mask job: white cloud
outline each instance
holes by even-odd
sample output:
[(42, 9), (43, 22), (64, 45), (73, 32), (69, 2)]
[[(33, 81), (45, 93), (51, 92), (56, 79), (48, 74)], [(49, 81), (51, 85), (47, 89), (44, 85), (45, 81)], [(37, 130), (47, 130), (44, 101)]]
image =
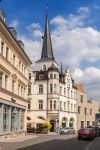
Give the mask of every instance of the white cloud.
[(90, 98), (91, 97), (99, 99), (100, 95), (99, 88), (100, 90), (100, 69), (98, 69), (94, 67), (90, 67), (88, 68), (84, 69), (86, 70), (81, 70), (80, 68), (76, 68), (73, 72), (73, 76), (77, 83), (81, 83), (80, 82), (83, 84), (84, 84), (86, 90)]
[(89, 14), (90, 12), (90, 8), (88, 7), (80, 7), (77, 12), (83, 15), (84, 14)]
[[(99, 91), (100, 87), (100, 70), (96, 68), (92, 67), (85, 68), (83, 72), (80, 66), (81, 63), (86, 61), (95, 65), (97, 61), (100, 61), (100, 32), (90, 26), (86, 27), (85, 25), (89, 20), (90, 9), (87, 7), (82, 7), (77, 11), (76, 15), (70, 14), (69, 16), (65, 17), (59, 15), (55, 17), (50, 21), (51, 25), (55, 25), (51, 33), (52, 37), (52, 43), (55, 57), (58, 62), (62, 62), (60, 61), (63, 60), (63, 63), (74, 69), (74, 73), (73, 74), (76, 81), (81, 82), (86, 85), (85, 86), (85, 87), (88, 92), (90, 97), (93, 96), (97, 98), (100, 97)], [(39, 23), (34, 22), (27, 28), (29, 32), (29, 35), (31, 35), (31, 39), (24, 35), (20, 35), (19, 37), (25, 44), (26, 51), (27, 53), (30, 57), (32, 61), (34, 61), (40, 59), (40, 57), (42, 49), (42, 42), (41, 37), (43, 34), (43, 32)]]
[(16, 30), (17, 26), (18, 28), (19, 22), (18, 20), (12, 20), (9, 26), (14, 27)]

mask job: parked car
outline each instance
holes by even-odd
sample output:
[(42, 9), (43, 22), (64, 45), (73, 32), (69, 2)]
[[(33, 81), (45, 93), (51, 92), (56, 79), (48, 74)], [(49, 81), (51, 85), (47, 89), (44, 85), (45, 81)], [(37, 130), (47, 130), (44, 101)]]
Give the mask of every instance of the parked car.
[(78, 140), (83, 139), (87, 139), (91, 140), (94, 139), (95, 135), (96, 135), (94, 129), (90, 128), (83, 128), (79, 130), (78, 131)]
[(65, 127), (67, 128), (63, 128), (60, 130), (60, 134), (75, 134), (75, 129), (70, 127)]
[(89, 126), (86, 128), (92, 128), (95, 132), (96, 136), (100, 136), (100, 130), (99, 126)]

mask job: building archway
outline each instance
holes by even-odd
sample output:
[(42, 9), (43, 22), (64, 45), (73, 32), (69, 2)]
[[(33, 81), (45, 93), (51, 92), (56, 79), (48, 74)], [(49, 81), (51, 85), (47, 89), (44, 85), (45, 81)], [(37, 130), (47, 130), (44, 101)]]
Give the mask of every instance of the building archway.
[(42, 116), (41, 116), (36, 117), (42, 120), (44, 120), (46, 119)]
[(69, 121), (69, 127), (73, 127), (72, 128), (74, 127), (74, 123), (75, 121), (73, 117), (71, 117)]
[(68, 125), (68, 121), (67, 117), (63, 117), (61, 121), (61, 125), (63, 129), (64, 128)]

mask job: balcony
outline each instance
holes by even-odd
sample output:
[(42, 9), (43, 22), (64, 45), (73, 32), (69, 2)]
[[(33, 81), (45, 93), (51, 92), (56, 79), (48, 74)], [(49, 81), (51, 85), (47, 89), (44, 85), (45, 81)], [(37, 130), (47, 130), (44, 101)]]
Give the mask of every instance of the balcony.
[(59, 94), (55, 93), (48, 93), (48, 98), (51, 99), (55, 99), (59, 98)]

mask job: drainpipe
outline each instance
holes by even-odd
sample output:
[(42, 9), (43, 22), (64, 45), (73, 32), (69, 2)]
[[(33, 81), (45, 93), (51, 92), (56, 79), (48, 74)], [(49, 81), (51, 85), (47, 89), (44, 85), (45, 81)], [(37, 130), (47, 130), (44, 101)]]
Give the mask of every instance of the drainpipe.
[(46, 116), (46, 120), (48, 123), (48, 78), (47, 80), (47, 103)]

